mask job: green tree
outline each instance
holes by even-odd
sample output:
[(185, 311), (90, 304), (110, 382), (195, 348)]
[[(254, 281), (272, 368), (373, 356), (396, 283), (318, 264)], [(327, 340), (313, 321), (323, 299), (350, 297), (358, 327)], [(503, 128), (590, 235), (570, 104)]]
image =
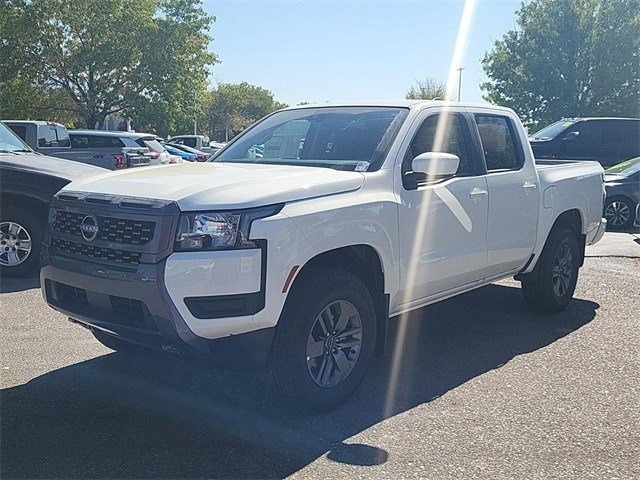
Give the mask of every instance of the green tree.
[(278, 102), (274, 98), (273, 93), (261, 87), (252, 85), (246, 82), (238, 84), (220, 84), (209, 96), (209, 101), (206, 111), (207, 126), (210, 138), (223, 141), (231, 138), (264, 116), (288, 105)]
[[(201, 0), (32, 0), (4, 0), (12, 17), (15, 11), (20, 11), (21, 33), (13, 35), (3, 28), (3, 42), (6, 46), (0, 66), (7, 67), (9, 78), (2, 78), (3, 82), (32, 79), (32, 86), (40, 91), (64, 92), (88, 128), (101, 124), (108, 115), (117, 114), (125, 115), (146, 126), (154, 125), (160, 131), (169, 129), (197, 113), (199, 93), (205, 93), (208, 67), (216, 61), (215, 56), (207, 50), (211, 39), (208, 31), (214, 19), (202, 9)], [(157, 126), (150, 119), (161, 122)]]
[(445, 83), (428, 77), (425, 81), (417, 81), (415, 85), (410, 87), (405, 96), (406, 99), (427, 100), (433, 100), (437, 99), (442, 100), (446, 99), (446, 87)]
[(485, 56), (482, 63), (489, 80), (481, 85), (488, 101), (513, 108), (531, 129), (567, 116), (596, 116), (601, 115), (638, 116), (640, 105), (640, 0), (534, 0), (523, 4), (516, 17), (518, 27), (506, 33)]

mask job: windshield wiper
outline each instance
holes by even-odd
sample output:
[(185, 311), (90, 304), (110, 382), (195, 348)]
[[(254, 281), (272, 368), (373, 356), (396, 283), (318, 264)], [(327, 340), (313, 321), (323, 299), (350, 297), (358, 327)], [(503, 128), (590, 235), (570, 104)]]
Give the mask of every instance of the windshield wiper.
[(0, 153), (10, 153), (18, 155), (16, 154), (18, 154), (16, 150), (12, 150), (0, 149)]

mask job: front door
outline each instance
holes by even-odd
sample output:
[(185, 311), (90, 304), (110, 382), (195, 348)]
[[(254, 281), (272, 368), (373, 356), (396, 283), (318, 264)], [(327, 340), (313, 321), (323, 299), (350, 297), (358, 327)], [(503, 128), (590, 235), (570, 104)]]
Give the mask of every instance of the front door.
[(486, 228), (488, 205), (488, 192), (485, 178), (479, 170), (476, 150), (471, 143), (469, 125), (463, 113), (454, 111), (446, 114), (431, 114), (425, 113), (406, 150), (400, 173), (403, 179), (411, 167), (411, 160), (421, 153), (432, 151), (439, 151), (455, 154), (461, 159), (458, 171), (454, 177), (440, 182), (419, 184), (417, 188), (404, 184), (400, 187), (399, 226), (399, 255), (401, 260), (400, 277), (401, 290), (398, 302), (400, 308), (409, 308), (463, 286), (481, 278), (486, 259)]

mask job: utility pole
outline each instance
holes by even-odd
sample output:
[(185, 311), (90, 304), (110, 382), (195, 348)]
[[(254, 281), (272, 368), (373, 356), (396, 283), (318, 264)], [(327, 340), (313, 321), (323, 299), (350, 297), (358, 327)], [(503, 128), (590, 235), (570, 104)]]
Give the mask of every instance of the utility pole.
[(459, 103), (461, 99), (461, 91), (462, 75), (462, 71), (466, 68), (462, 67), (458, 67), (460, 68), (457, 68), (459, 78), (458, 81), (458, 97), (457, 99)]

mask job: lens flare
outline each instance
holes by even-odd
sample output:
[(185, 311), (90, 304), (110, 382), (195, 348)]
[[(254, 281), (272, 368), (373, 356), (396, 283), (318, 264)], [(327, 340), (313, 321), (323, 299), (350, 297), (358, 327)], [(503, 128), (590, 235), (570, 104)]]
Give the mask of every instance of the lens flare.
[[(410, 320), (407, 314), (402, 314), (398, 320), (396, 336), (391, 355), (389, 382), (387, 389), (384, 414), (385, 418), (393, 414), (396, 404), (403, 363), (410, 362), (415, 355), (416, 344), (407, 345), (407, 339), (413, 337), (408, 332)], [(447, 99), (453, 98), (456, 86), (456, 74), (466, 49), (470, 27), (474, 16), (476, 0), (466, 0), (463, 9), (449, 70), (446, 87)], [(434, 232), (426, 229), (428, 208), (420, 208), (424, 213), (419, 218), (412, 243), (410, 260), (406, 264), (406, 287), (400, 304), (406, 304), (415, 297), (413, 288), (417, 285), (417, 277), (418, 259), (423, 243), (429, 241)], [(446, 114), (450, 107), (445, 104), (438, 121), (434, 138), (433, 151), (442, 151), (450, 117)], [(422, 207), (428, 207), (429, 202), (438, 198), (427, 190), (421, 200)], [(403, 384), (410, 383), (403, 380)]]

